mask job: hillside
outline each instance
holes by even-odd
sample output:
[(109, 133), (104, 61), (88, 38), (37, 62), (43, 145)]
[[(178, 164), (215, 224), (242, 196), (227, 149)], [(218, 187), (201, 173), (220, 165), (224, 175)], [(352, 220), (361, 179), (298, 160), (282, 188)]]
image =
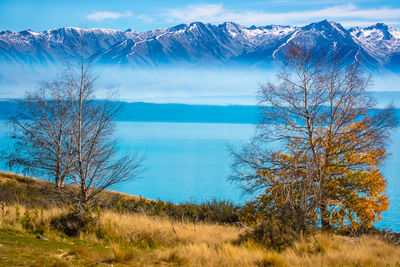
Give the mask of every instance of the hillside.
[[(102, 197), (103, 208), (95, 212), (100, 222), (77, 237), (69, 237), (52, 228), (50, 222), (68, 210), (67, 203), (54, 200), (49, 201), (56, 193), (52, 184), (43, 181), (7, 173), (0, 173), (0, 187), (2, 212), (0, 218), (0, 266), (214, 266), (388, 266), (396, 266), (400, 264), (400, 247), (391, 245), (378, 236), (366, 235), (355, 237), (318, 234), (310, 239), (301, 239), (291, 247), (279, 253), (252, 242), (238, 243), (239, 237), (248, 228), (227, 222), (212, 223), (212, 220), (198, 217), (195, 222), (191, 222), (193, 218), (184, 214), (178, 219), (159, 212), (166, 209), (167, 203), (152, 201), (114, 192), (105, 192)], [(139, 203), (152, 203), (152, 209), (129, 210), (130, 204)], [(194, 205), (185, 208), (195, 211)], [(228, 206), (220, 204), (219, 208)], [(152, 210), (153, 214), (148, 213)]]

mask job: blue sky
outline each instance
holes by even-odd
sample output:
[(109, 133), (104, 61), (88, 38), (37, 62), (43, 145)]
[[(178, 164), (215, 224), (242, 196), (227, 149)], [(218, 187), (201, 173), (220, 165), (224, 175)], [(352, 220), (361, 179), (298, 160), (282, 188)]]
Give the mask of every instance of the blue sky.
[(273, 24), (292, 25), (303, 25), (324, 19), (328, 19), (341, 23), (344, 27), (372, 25), (377, 22), (383, 22), (399, 29), (400, 25), (400, 0), (364, 0), (360, 1), (326, 0), (271, 0), (267, 1), (237, 0), (201, 1), (153, 0), (140, 1), (130, 0), (71, 0), (67, 1), (51, 0), (0, 0), (0, 30), (7, 29), (17, 31), (28, 29), (39, 31), (66, 26), (93, 28), (109, 28), (123, 30), (130, 28), (141, 31), (167, 27), (182, 23), (197, 21), (207, 22), (217, 24), (226, 21), (233, 21), (246, 26), (257, 25), (257, 26)]

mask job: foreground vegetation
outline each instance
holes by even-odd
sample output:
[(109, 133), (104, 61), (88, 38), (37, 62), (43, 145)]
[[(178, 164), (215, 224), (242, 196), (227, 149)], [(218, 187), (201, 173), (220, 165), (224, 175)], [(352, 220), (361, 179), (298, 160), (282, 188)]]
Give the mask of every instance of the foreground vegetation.
[[(1, 208), (0, 225), (0, 266), (7, 266), (133, 266), (165, 265), (170, 266), (341, 266), (400, 266), (400, 248), (388, 242), (380, 235), (345, 236), (317, 233), (310, 237), (300, 238), (290, 247), (278, 253), (250, 239), (239, 243), (241, 237), (249, 228), (240, 223), (241, 212), (238, 207), (225, 203), (226, 205), (216, 202), (200, 205), (189, 204), (175, 205), (112, 192), (104, 192), (102, 196), (104, 207), (92, 212), (98, 221), (74, 237), (70, 237), (54, 228), (54, 220), (69, 212), (68, 203), (47, 200), (44, 195), (57, 195), (54, 184), (2, 172), (0, 176), (0, 190), (3, 203)], [(222, 214), (225, 216), (219, 221), (215, 219)], [(229, 222), (226, 218), (237, 219)]]

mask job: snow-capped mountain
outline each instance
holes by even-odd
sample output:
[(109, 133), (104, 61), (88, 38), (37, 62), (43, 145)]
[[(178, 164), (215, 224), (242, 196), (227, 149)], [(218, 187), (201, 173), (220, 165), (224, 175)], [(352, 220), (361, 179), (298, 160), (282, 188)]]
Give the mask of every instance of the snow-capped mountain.
[(83, 39), (85, 43), (84, 48), (85, 48), (84, 55), (91, 55), (99, 51), (107, 49), (114, 44), (126, 39), (126, 35), (122, 32), (114, 30), (96, 29), (91, 30), (68, 27), (66, 28), (55, 29), (42, 32), (35, 32), (31, 30), (27, 30), (19, 32), (4, 31), (0, 32), (0, 59), (20, 63), (39, 63), (56, 62), (75, 57), (81, 53), (82, 43)]
[(378, 23), (374, 25), (369, 27), (363, 28), (356, 27), (349, 30), (350, 33), (355, 41), (367, 51), (370, 55), (378, 60), (381, 65), (400, 65), (400, 31), (392, 28), (382, 23)]
[(100, 51), (96, 56), (101, 62), (125, 63), (158, 65), (163, 63), (180, 62), (224, 62), (242, 53), (243, 46), (232, 38), (222, 29), (215, 25), (199, 23), (192, 23), (178, 25), (174, 27), (158, 31), (153, 31), (140, 35), (141, 40), (136, 41), (129, 38), (121, 42), (117, 43), (105, 51)]
[(4, 62), (12, 62), (17, 64), (36, 63), (55, 63), (73, 59), (79, 56), (82, 40), (84, 40), (84, 56), (90, 56), (100, 63), (155, 66), (167, 63), (186, 63), (195, 64), (199, 63), (216, 64), (268, 64), (273, 60), (279, 60), (283, 58), (288, 49), (292, 44), (304, 47), (328, 56), (338, 52), (346, 62), (357, 61), (366, 66), (371, 67), (396, 68), (400, 67), (400, 31), (381, 23), (369, 27), (345, 29), (338, 23), (325, 20), (302, 27), (282, 26), (273, 25), (262, 27), (245, 27), (232, 22), (228, 22), (218, 25), (206, 24), (199, 22), (178, 25), (173, 27), (145, 32), (140, 32), (129, 29), (125, 31), (98, 29), (62, 28), (39, 32), (28, 30), (19, 32), (5, 31), (0, 31), (0, 60)]

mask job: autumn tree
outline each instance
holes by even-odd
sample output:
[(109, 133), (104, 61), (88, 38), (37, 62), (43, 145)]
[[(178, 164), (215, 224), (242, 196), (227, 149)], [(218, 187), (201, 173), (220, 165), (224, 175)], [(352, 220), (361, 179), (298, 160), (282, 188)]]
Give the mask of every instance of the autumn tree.
[(258, 133), (251, 143), (232, 153), (234, 161), (232, 179), (241, 183), (245, 192), (256, 196), (247, 206), (261, 218), (273, 214), (289, 213), (303, 220), (307, 219), (320, 224), (324, 229), (337, 228), (348, 228), (355, 230), (361, 227), (370, 228), (372, 224), (380, 219), (383, 211), (387, 210), (389, 203), (385, 194), (386, 182), (380, 171), (386, 156), (386, 146), (390, 140), (390, 130), (395, 127), (396, 121), (392, 108), (377, 109), (373, 100), (367, 90), (371, 84), (370, 76), (365, 76), (357, 64), (343, 65), (338, 58), (330, 59), (293, 47), (288, 54), (286, 67), (277, 75), (276, 82), (261, 87), (259, 94), (262, 119), (258, 126)]

